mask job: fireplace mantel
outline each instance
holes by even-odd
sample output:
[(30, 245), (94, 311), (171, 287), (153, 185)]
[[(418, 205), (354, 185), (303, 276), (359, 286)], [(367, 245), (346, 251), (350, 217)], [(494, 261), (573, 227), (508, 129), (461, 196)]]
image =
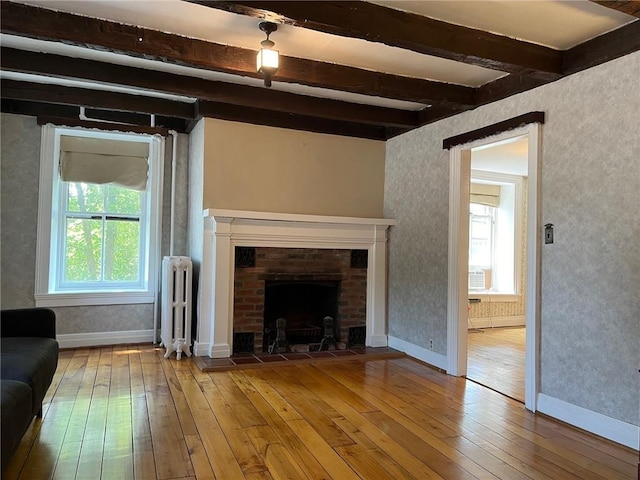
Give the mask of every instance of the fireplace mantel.
[(366, 346), (387, 346), (386, 309), (386, 253), (387, 229), (396, 223), (394, 219), (382, 219), (310, 215), (209, 209), (204, 211), (203, 255), (200, 270), (199, 301), (199, 316), (194, 351), (195, 355), (216, 358), (230, 357), (232, 350), (235, 247), (325, 248), (330, 249), (360, 249), (368, 251), (369, 259), (367, 274)]

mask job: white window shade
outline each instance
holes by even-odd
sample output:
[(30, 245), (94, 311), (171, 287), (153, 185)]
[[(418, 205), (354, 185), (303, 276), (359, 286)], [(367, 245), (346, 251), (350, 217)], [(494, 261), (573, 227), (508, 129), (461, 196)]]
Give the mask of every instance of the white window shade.
[(500, 207), (500, 197), (501, 187), (498, 185), (471, 183), (470, 188), (470, 202), (493, 207)]
[(60, 136), (60, 173), (62, 181), (101, 184), (113, 184), (140, 191), (145, 191), (147, 182), (148, 170), (149, 143), (144, 143), (94, 138), (67, 136)]

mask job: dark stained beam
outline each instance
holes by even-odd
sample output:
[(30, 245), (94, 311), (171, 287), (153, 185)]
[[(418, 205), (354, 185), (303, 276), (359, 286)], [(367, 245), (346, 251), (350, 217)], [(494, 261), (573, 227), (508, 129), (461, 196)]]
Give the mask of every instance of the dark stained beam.
[(468, 109), (454, 109), (438, 106), (423, 109), (420, 113), (420, 125), (423, 125), (435, 122), (452, 116), (461, 113)]
[(471, 131), (447, 138), (443, 140), (443, 149), (450, 149), (455, 146), (467, 143), (521, 127), (528, 124), (535, 123), (545, 124), (545, 113), (540, 111), (534, 111), (524, 114), (490, 125)]
[(217, 102), (324, 118), (328, 119), (384, 126), (416, 127), (418, 119), (416, 112), (346, 102), (315, 97), (305, 96), (258, 87), (252, 87), (173, 74), (56, 55), (31, 52), (2, 47), (0, 59), (2, 68), (6, 70), (65, 78), (89, 80), (101, 83), (130, 86)]
[(105, 130), (136, 131), (142, 133), (161, 133), (173, 130), (183, 133), (188, 131), (188, 123), (181, 119), (175, 119), (163, 117), (156, 117), (156, 127), (149, 126), (149, 116), (128, 113), (87, 109), (86, 116), (92, 120), (84, 120), (79, 118), (80, 111), (79, 107), (64, 105), (8, 99), (3, 98), (1, 102), (1, 109), (3, 113), (9, 113), (33, 116), (37, 117), (40, 124), (51, 122), (58, 125), (75, 126), (82, 126), (88, 128), (99, 128)]
[[(3, 1), (1, 5), (0, 18), (1, 28), (3, 33), (91, 48), (186, 66), (258, 78), (255, 68), (255, 50), (233, 47), (158, 31), (11, 2)], [(281, 56), (281, 66), (274, 78), (276, 82), (294, 83), (373, 96), (377, 96), (426, 104), (469, 105), (473, 103), (473, 88), (371, 71), (357, 68), (291, 57)], [(257, 35), (256, 48), (261, 37)]]
[(152, 135), (159, 134), (163, 136), (169, 136), (169, 129), (161, 127), (155, 127), (140, 125), (135, 125), (120, 123), (108, 123), (97, 121), (84, 120), (62, 117), (56, 117), (38, 116), (37, 121), (39, 125), (44, 125), (50, 123), (57, 126), (80, 127), (89, 129), (106, 130), (110, 131), (127, 132), (150, 134)]
[(303, 115), (271, 111), (243, 106), (225, 104), (217, 102), (201, 101), (197, 103), (199, 116), (259, 125), (271, 126), (297, 130), (379, 140), (386, 140), (387, 136), (385, 127), (359, 124), (349, 122), (330, 120)]
[(79, 119), (80, 110), (78, 107), (66, 105), (59, 105), (10, 99), (2, 98), (1, 103), (1, 109), (3, 113), (8, 113), (32, 116), (45, 116), (71, 118)]
[(635, 21), (617, 29), (601, 35), (568, 50), (564, 54), (563, 68), (565, 75), (569, 75), (615, 59), (634, 52), (640, 50), (640, 21)]
[(1, 79), (0, 90), (2, 98), (50, 103), (57, 104), (91, 107), (109, 110), (135, 112), (190, 119), (194, 118), (194, 103), (189, 103), (174, 101), (151, 97), (98, 90), (69, 87), (59, 85), (18, 81), (6, 79)]
[(541, 76), (549, 80), (556, 79), (561, 74), (562, 62), (562, 52), (547, 47), (463, 26), (452, 24), (415, 14), (360, 1), (238, 1), (234, 2), (201, 0), (186, 0), (194, 3), (260, 18), (276, 19), (287, 24), (342, 36), (358, 38), (478, 66), (513, 73)]
[(476, 101), (478, 105), (483, 105), (506, 98), (513, 95), (532, 89), (550, 82), (548, 82), (536, 78), (513, 75), (508, 75), (479, 87), (476, 94)]
[(592, 2), (617, 11), (640, 18), (640, 0), (627, 1), (605, 0), (591, 0)]

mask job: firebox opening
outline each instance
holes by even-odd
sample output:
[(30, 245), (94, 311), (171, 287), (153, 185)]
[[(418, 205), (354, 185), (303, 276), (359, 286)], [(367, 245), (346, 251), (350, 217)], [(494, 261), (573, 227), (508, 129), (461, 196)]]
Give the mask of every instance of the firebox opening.
[(267, 351), (270, 344), (276, 339), (276, 319), (281, 318), (287, 319), (286, 333), (288, 345), (320, 343), (323, 336), (323, 317), (332, 316), (337, 322), (339, 281), (275, 281), (266, 280), (265, 286), (263, 351)]

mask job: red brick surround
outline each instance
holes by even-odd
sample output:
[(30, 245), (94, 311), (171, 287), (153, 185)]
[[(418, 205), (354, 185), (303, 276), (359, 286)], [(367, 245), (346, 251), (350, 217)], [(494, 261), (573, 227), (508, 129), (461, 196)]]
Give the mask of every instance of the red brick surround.
[(234, 311), (233, 328), (234, 332), (254, 332), (254, 349), (256, 353), (262, 351), (263, 333), (263, 319), (265, 288), (265, 280), (283, 279), (318, 280), (339, 280), (337, 324), (339, 328), (338, 341), (347, 343), (349, 327), (365, 325), (366, 311), (367, 268), (351, 268), (351, 250), (291, 248), (256, 248), (255, 267), (236, 267), (234, 281)]

